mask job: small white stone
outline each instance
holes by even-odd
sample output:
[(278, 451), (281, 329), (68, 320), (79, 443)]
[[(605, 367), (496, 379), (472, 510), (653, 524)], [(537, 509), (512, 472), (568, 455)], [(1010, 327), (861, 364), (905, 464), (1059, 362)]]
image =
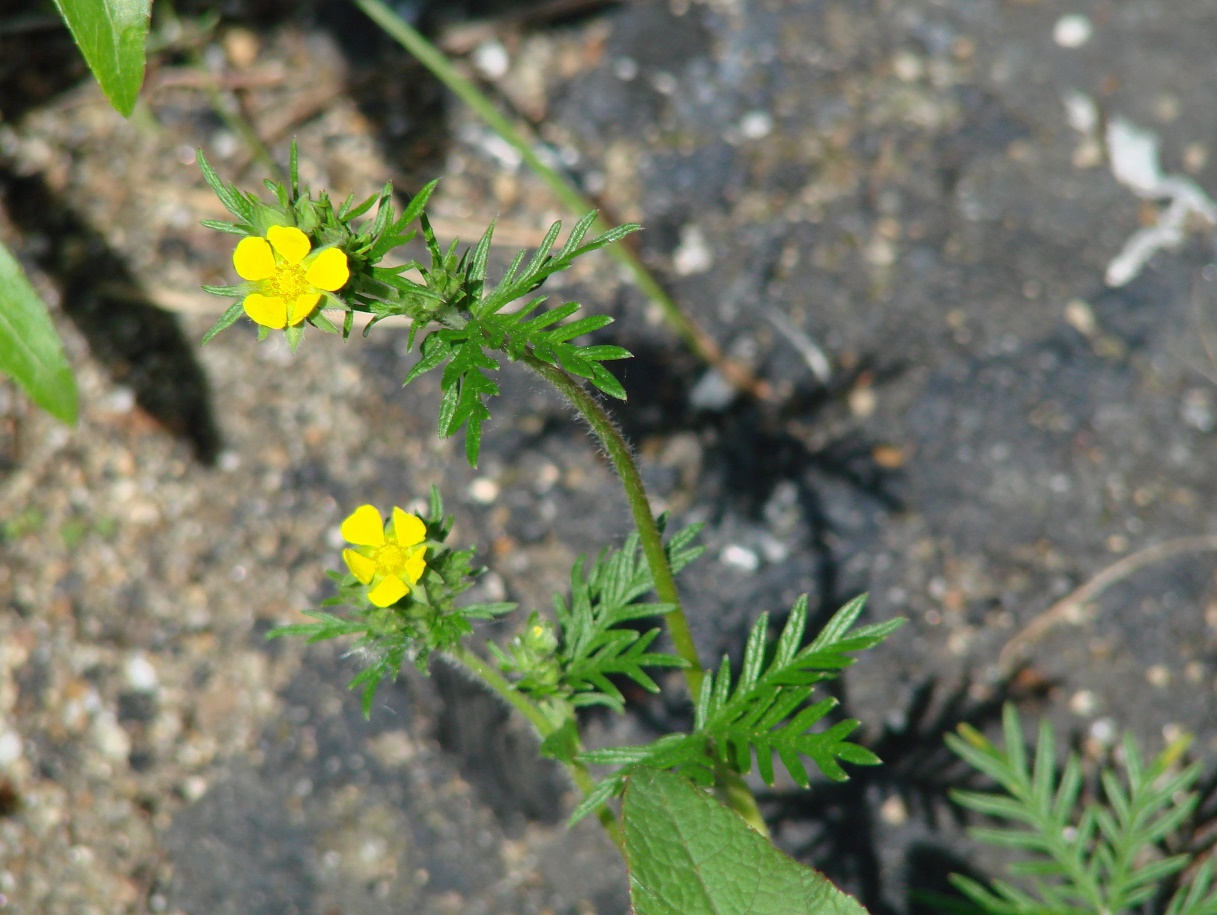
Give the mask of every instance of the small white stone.
[(1113, 719), (1106, 717), (1094, 720), (1089, 729), (1090, 737), (1103, 746), (1110, 746), (1115, 742), (1117, 734)]
[(653, 88), (659, 93), (666, 96), (674, 95), (679, 85), (675, 76), (665, 71), (660, 71), (653, 76), (651, 82)]
[(23, 752), (21, 736), (13, 731), (0, 732), (0, 770), (7, 769), (19, 760)]
[(612, 68), (615, 76), (620, 80), (624, 82), (629, 82), (637, 77), (639, 70), (639, 65), (633, 58), (627, 57), (619, 57), (613, 63)]
[(900, 81), (911, 84), (921, 78), (924, 73), (924, 66), (921, 58), (911, 52), (901, 51), (894, 56), (892, 62), (893, 72)]
[(130, 739), (115, 717), (110, 711), (103, 711), (95, 718), (92, 728), (92, 735), (94, 744), (103, 756), (115, 761), (126, 760), (130, 752)]
[(1081, 14), (1069, 14), (1058, 19), (1053, 28), (1053, 38), (1056, 44), (1062, 47), (1072, 49), (1081, 47), (1089, 41), (1093, 34), (1093, 26), (1089, 18)]
[(1092, 308), (1085, 300), (1074, 298), (1065, 305), (1065, 319), (1072, 327), (1084, 336), (1089, 337), (1093, 336), (1097, 330), (1097, 321)]
[(481, 477), (474, 480), (470, 485), (468, 491), (470, 499), (479, 504), (490, 504), (497, 500), (500, 490), (499, 484), (487, 477)]
[(188, 803), (194, 803), (200, 800), (205, 794), (208, 787), (208, 783), (206, 779), (197, 775), (186, 778), (181, 787), (182, 796)]
[(908, 809), (902, 798), (898, 795), (893, 795), (882, 803), (879, 811), (881, 819), (888, 825), (898, 826), (904, 824), (908, 818)]
[(153, 692), (159, 684), (158, 676), (155, 668), (145, 655), (141, 652), (135, 652), (128, 657), (124, 667), (124, 676), (126, 684), (130, 689), (140, 692)]
[(689, 394), (689, 403), (695, 410), (721, 411), (726, 409), (736, 398), (738, 391), (717, 369), (711, 368), (705, 372)]
[(502, 43), (496, 40), (491, 40), (478, 45), (472, 55), (473, 64), (484, 76), (490, 79), (499, 79), (507, 73), (510, 65), (510, 56)]
[(694, 224), (686, 224), (681, 231), (680, 242), (673, 255), (673, 269), (680, 277), (705, 272), (712, 266), (713, 256), (704, 234), (700, 227)]
[(1069, 702), (1069, 707), (1072, 712), (1078, 716), (1087, 717), (1094, 713), (1097, 706), (1095, 694), (1091, 690), (1083, 689), (1074, 693)]
[(1172, 680), (1172, 675), (1170, 669), (1165, 665), (1158, 664), (1148, 667), (1145, 675), (1147, 683), (1156, 688), (1163, 689), (1169, 686)]
[(754, 140), (763, 138), (769, 135), (774, 127), (774, 118), (765, 110), (755, 110), (747, 113), (742, 117), (739, 123), (739, 132), (744, 139)]
[(720, 556), (720, 561), (725, 565), (749, 572), (754, 572), (759, 568), (760, 562), (758, 555), (753, 551), (737, 544), (731, 544), (724, 548)]
[(125, 386), (119, 386), (102, 399), (102, 408), (112, 413), (122, 415), (130, 413), (136, 405), (136, 399), (134, 391), (130, 388)]

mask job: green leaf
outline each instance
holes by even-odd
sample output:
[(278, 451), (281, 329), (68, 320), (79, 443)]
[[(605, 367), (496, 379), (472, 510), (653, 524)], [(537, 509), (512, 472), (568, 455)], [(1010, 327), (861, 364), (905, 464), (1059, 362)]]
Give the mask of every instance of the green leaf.
[(236, 302), (230, 306), (211, 328), (205, 333), (200, 344), (205, 345), (218, 334), (234, 324), (243, 314), (243, 306), (241, 302)]
[(851, 897), (839, 891), (825, 876), (790, 859), (747, 825), (744, 820), (687, 782), (683, 777), (643, 767), (630, 776), (623, 803), (626, 856), (630, 874), (631, 901), (637, 915), (863, 915), (867, 911)]
[(110, 102), (124, 116), (131, 116), (144, 77), (145, 63), (145, 46), (150, 20), (151, 0), (55, 0), (56, 5), (67, 24), (86, 61)]
[(0, 370), (8, 374), (27, 391), (33, 400), (50, 414), (68, 424), (76, 423), (78, 409), (76, 385), (61, 344), (45, 306), (29, 282), (19, 264), (4, 245), (0, 242)]

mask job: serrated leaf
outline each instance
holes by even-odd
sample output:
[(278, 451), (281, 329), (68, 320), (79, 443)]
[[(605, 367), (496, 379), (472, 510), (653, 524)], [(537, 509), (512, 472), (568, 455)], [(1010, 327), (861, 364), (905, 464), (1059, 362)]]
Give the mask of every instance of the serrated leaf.
[(623, 823), (632, 902), (636, 915), (863, 915), (866, 911), (856, 900), (837, 889), (825, 876), (788, 858), (735, 814), (679, 776), (649, 768), (639, 768), (628, 779), (623, 805)]
[(78, 410), (77, 389), (61, 343), (47, 310), (17, 261), (4, 245), (0, 242), (0, 371), (11, 376), (42, 409), (69, 425), (76, 424)]
[(151, 0), (54, 0), (92, 72), (114, 108), (127, 117), (132, 113), (143, 81), (145, 66), (145, 46), (150, 20)]

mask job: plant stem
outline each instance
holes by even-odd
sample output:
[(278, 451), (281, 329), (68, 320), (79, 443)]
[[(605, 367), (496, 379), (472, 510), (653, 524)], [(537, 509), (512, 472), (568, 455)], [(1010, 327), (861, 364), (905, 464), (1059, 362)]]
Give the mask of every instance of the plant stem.
[(599, 402), (577, 381), (565, 372), (528, 353), (522, 361), (554, 386), (579, 412), (601, 441), (621, 480), (652, 576), (657, 597), (674, 608), (664, 618), (677, 653), (689, 664), (684, 674), (694, 700), (698, 695), (704, 675), (664, 547), (661, 534), (652, 511), (642, 479), (628, 444)]
[[(597, 435), (613, 463), (622, 483), (654, 582), (657, 597), (674, 608), (664, 619), (677, 652), (689, 665), (685, 670), (685, 678), (694, 701), (699, 694), (704, 676), (663, 543), (639, 472), (628, 444), (597, 399), (570, 375), (529, 353), (521, 360), (554, 386), (579, 412)], [(739, 773), (726, 766), (717, 766), (716, 773), (724, 800), (758, 832), (767, 838), (770, 834), (754, 797)]]
[[(472, 672), (488, 687), (523, 715), (534, 727), (542, 739), (552, 734), (557, 728), (535, 703), (517, 690), (491, 665), (465, 646), (458, 645), (445, 652), (449, 658)], [(611, 810), (603, 804), (596, 813), (601, 824), (619, 850), (624, 854), (624, 837), (619, 823)], [(580, 762), (571, 762), (566, 764), (567, 769), (576, 785), (586, 797), (595, 786), (595, 780), (587, 768)]]
[[(580, 215), (599, 208), (583, 194), (567, 178), (547, 163), (536, 151), (534, 144), (524, 137), (514, 124), (497, 109), (472, 81), (459, 72), (444, 54), (380, 0), (352, 0), (356, 5), (462, 100), (502, 138), (517, 151), (528, 166), (564, 204)], [(612, 245), (608, 252), (630, 271), (638, 288), (660, 308), (667, 322), (696, 356), (717, 369), (736, 388), (761, 399), (769, 399), (772, 395), (771, 386), (734, 360), (727, 358), (709, 334), (686, 315), (636, 255), (624, 245)], [(606, 231), (610, 226), (602, 218), (593, 226), (596, 232)]]

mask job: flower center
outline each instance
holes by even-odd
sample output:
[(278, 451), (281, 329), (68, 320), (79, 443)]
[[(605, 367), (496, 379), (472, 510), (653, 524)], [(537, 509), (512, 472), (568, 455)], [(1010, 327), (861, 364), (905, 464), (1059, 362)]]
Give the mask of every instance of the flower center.
[(406, 563), (410, 555), (411, 551), (404, 550), (396, 544), (388, 543), (378, 549), (373, 558), (377, 565), (379, 571), (384, 574), (401, 577), (404, 575)]
[(275, 275), (265, 281), (265, 294), (283, 299), (290, 302), (310, 291), (312, 286), (305, 279), (306, 272), (304, 267), (300, 265), (293, 265), (281, 264), (276, 269)]

